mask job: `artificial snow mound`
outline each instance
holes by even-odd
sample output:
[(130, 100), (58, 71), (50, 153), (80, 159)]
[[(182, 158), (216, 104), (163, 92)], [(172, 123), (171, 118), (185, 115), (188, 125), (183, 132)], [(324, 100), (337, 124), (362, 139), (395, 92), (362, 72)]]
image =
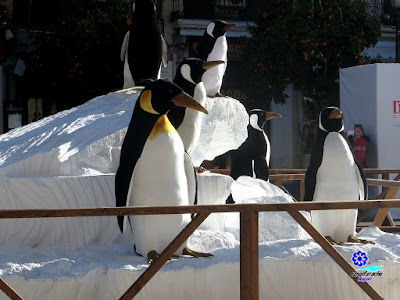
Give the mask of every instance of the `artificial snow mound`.
[[(133, 88), (124, 91), (111, 93), (93, 99), (79, 106), (45, 118), (30, 124), (13, 130), (0, 136), (0, 177), (35, 176), (78, 176), (97, 175), (115, 173), (118, 167), (121, 146), (132, 115), (133, 109), (141, 90), (140, 88)], [(248, 116), (244, 107), (239, 101), (228, 97), (207, 98), (205, 106), (209, 111), (209, 115), (204, 115), (199, 142), (193, 154), (193, 162), (198, 167), (204, 159), (210, 160), (230, 150), (238, 148), (247, 137)]]

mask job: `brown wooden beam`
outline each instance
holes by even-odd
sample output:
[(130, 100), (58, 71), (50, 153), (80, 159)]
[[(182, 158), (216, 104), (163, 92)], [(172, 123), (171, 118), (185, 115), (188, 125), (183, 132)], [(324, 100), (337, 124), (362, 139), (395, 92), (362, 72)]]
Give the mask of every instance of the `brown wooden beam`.
[(356, 201), (326, 202), (313, 202), (277, 203), (250, 204), (220, 205), (200, 205), (178, 206), (128, 207), (113, 207), (91, 208), (67, 209), (39, 209), (17, 210), (0, 210), (0, 219), (29, 218), (69, 217), (82, 217), (105, 216), (128, 215), (156, 215), (171, 214), (196, 213), (235, 212), (239, 212), (247, 206), (256, 206), (257, 211), (292, 211), (313, 210), (336, 209), (353, 209), (360, 208), (364, 209), (400, 207), (400, 200), (394, 199), (386, 199), (384, 200)]
[(166, 248), (160, 255), (142, 274), (135, 282), (122, 296), (119, 300), (130, 300), (137, 295), (140, 291), (150, 280), (161, 268), (166, 262), (178, 249), (189, 237), (198, 227), (209, 215), (209, 213), (202, 213), (196, 215), (193, 219), (178, 235)]
[(259, 300), (259, 253), (258, 236), (259, 232), (258, 228), (259, 224), (258, 213), (254, 208), (254, 206), (247, 206), (240, 214), (240, 300)]
[(0, 290), (2, 290), (10, 299), (15, 300), (23, 300), (23, 298), (14, 291), (4, 280), (0, 278)]
[(400, 183), (399, 181), (389, 180), (381, 179), (377, 179), (367, 178), (367, 181), (368, 185), (378, 186), (389, 187), (400, 187)]
[[(380, 227), (388, 214), (390, 219), (389, 219), (390, 221), (391, 217), (389, 213), (390, 208), (380, 208), (374, 220), (372, 225)], [(387, 191), (385, 197), (388, 198), (394, 198), (397, 194), (399, 190), (400, 187), (390, 187)], [(394, 223), (392, 219), (393, 225)]]
[[(364, 172), (367, 174), (393, 174), (397, 173), (398, 174), (400, 173), (400, 169), (390, 169), (370, 168), (364, 168)], [(271, 174), (304, 174), (306, 173), (306, 169), (270, 169), (269, 172)]]
[(351, 274), (356, 271), (336, 249), (316, 230), (300, 212), (288, 212), (308, 233), (326, 252), (352, 279), (372, 300), (384, 300), (372, 287), (368, 282), (358, 282), (358, 277), (351, 277)]

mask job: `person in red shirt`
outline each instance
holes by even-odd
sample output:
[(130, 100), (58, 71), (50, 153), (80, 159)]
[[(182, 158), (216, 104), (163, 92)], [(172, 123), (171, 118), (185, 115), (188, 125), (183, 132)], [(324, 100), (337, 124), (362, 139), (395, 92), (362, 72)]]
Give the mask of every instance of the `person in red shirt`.
[(367, 166), (366, 157), (367, 147), (370, 142), (370, 141), (369, 137), (365, 135), (365, 133), (364, 128), (362, 124), (355, 124), (354, 127), (354, 135), (350, 135), (348, 138), (354, 157), (357, 162), (359, 162), (365, 169)]

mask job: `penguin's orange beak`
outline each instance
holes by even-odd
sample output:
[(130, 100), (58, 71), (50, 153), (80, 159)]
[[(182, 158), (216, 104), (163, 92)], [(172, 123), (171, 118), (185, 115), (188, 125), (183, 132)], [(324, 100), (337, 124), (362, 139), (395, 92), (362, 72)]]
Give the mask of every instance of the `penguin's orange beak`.
[(232, 28), (237, 26), (237, 25), (233, 23), (231, 24), (226, 24), (223, 29), (223, 31), (226, 33), (227, 32)]
[(266, 113), (265, 120), (268, 120), (266, 121), (276, 118), (282, 118), (282, 115), (272, 112), (268, 111)]
[(204, 70), (208, 70), (218, 65), (226, 63), (224, 62), (226, 61), (219, 60), (217, 61), (204, 61), (202, 67)]
[(338, 119), (342, 118), (342, 112), (338, 109), (333, 109), (333, 110), (329, 116), (329, 119)]
[(176, 106), (181, 107), (185, 107), (189, 108), (208, 114), (208, 111), (193, 98), (191, 96), (184, 92), (182, 92), (176, 96), (171, 100)]

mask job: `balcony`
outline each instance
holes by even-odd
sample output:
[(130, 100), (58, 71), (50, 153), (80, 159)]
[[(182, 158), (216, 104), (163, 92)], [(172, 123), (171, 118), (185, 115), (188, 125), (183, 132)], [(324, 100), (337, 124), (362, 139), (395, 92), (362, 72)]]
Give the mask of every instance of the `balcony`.
[(367, 7), (369, 14), (383, 25), (388, 26), (395, 26), (396, 22), (396, 16), (395, 11), (392, 4), (392, 0), (367, 0)]
[[(241, 21), (255, 21), (257, 13), (262, 6), (263, 0), (190, 0), (173, 0), (173, 10), (171, 14), (171, 20), (182, 19), (218, 19)], [(367, 8), (370, 14), (383, 25), (390, 26), (394, 26), (396, 23), (396, 17), (394, 9), (392, 6), (392, 0), (366, 0), (367, 4)]]
[(197, 1), (189, 0), (173, 0), (173, 10), (171, 14), (171, 20), (182, 19), (219, 19), (241, 21), (254, 21), (257, 15), (257, 11), (262, 7), (263, 0), (201, 0)]

